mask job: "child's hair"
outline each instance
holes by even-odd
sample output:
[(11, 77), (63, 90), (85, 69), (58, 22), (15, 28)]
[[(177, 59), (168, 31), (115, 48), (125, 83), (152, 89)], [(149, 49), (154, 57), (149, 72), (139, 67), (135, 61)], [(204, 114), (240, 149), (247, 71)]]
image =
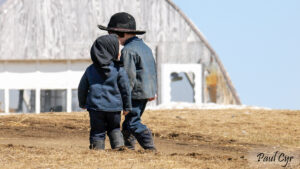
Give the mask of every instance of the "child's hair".
[(110, 31), (107, 33), (112, 34), (116, 34), (118, 37), (123, 38), (124, 37), (124, 33), (122, 32)]

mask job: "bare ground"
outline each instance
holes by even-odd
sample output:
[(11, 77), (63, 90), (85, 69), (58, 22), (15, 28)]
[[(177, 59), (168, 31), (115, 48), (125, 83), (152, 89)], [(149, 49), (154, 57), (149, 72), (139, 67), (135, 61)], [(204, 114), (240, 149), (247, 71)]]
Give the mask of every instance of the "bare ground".
[[(135, 151), (128, 150), (122, 151), (115, 151), (111, 150), (108, 142), (106, 144), (107, 151), (92, 151), (88, 149), (89, 121), (88, 113), (84, 112), (78, 113), (49, 113), (37, 115), (29, 114), (0, 116), (0, 168), (98, 168), (104, 169), (117, 168), (198, 168), (254, 168), (254, 164), (257, 159), (250, 157), (251, 152), (267, 150), (273, 151), (282, 151), (286, 153), (290, 153), (295, 156), (289, 168), (300, 168), (299, 158), (300, 152), (300, 111), (276, 110), (269, 111), (265, 110), (158, 110), (156, 111), (146, 111), (143, 118), (144, 121), (153, 132), (155, 141), (158, 151), (156, 153), (144, 151), (140, 147)], [(277, 163), (274, 168), (282, 168), (281, 164)], [(263, 168), (271, 168), (271, 165), (266, 164)]]

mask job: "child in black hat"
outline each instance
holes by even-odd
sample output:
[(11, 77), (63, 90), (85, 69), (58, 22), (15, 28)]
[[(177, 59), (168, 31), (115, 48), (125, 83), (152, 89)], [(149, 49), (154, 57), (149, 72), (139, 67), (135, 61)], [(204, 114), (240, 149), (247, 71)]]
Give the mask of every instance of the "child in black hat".
[(106, 35), (98, 38), (92, 46), (90, 52), (93, 63), (86, 70), (81, 79), (78, 90), (79, 107), (89, 110), (90, 120), (90, 149), (105, 149), (105, 141), (106, 131), (109, 138), (112, 149), (119, 148), (125, 145), (122, 134), (120, 130), (121, 111), (127, 112), (131, 110), (131, 95), (128, 77), (119, 59), (120, 55), (119, 50), (119, 41), (116, 35)]
[(123, 61), (124, 67), (128, 75), (130, 83), (132, 99), (132, 109), (127, 115), (125, 112), (125, 119), (122, 126), (122, 131), (124, 138), (126, 148), (135, 149), (135, 138), (141, 146), (145, 149), (150, 150), (156, 150), (153, 139), (152, 134), (150, 130), (147, 126), (142, 123), (141, 118), (144, 112), (147, 102), (155, 99), (157, 90), (157, 81), (156, 64), (151, 49), (145, 44), (143, 40), (137, 37), (136, 35), (145, 33), (145, 31), (140, 30), (136, 30), (136, 23), (134, 17), (129, 14), (125, 12), (121, 12), (113, 15), (111, 18), (107, 27), (99, 25), (98, 27), (103, 30), (107, 30), (111, 34), (117, 34), (121, 43), (124, 47), (122, 50), (121, 60)]

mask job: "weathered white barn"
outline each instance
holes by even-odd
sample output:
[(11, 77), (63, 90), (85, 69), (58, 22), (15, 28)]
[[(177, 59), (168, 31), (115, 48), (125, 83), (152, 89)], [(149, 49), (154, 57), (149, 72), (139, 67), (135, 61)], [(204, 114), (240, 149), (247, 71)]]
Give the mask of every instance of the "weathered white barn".
[[(90, 63), (90, 46), (97, 37), (107, 33), (97, 28), (97, 24), (107, 24), (111, 16), (117, 12), (124, 11), (133, 15), (136, 19), (138, 29), (148, 31), (141, 37), (152, 48), (157, 64), (159, 89), (158, 94), (158, 99), (155, 104), (167, 103), (171, 101), (184, 101), (186, 92), (191, 94), (191, 102), (202, 103), (214, 102), (220, 104), (241, 104), (238, 96), (231, 81), (218, 56), (198, 29), (180, 10), (171, 0), (69, 0), (5, 0), (0, 7), (0, 112), (22, 112), (79, 111), (77, 100), (77, 87), (80, 79), (85, 69)], [(181, 82), (189, 84), (182, 88), (177, 88)]]

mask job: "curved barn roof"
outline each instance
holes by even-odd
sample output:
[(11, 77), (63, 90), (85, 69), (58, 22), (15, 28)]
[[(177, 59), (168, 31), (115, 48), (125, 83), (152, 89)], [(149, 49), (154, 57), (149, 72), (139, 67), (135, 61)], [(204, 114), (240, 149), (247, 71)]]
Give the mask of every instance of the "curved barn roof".
[(216, 60), (226, 81), (236, 100), (237, 100), (237, 104), (241, 104), (241, 102), (237, 93), (233, 85), (231, 79), (230, 81), (230, 77), (225, 69), (224, 65), (222, 63), (217, 54), (208, 42), (204, 36), (200, 31), (186, 15), (170, 0), (166, 0), (173, 8), (177, 10), (180, 15), (181, 15), (195, 32), (201, 40), (207, 47), (210, 51)]
[(3, 2), (0, 8), (0, 60), (68, 60), (89, 59), (89, 50), (92, 43), (98, 36), (107, 33), (96, 28), (98, 24), (107, 24), (111, 15), (117, 12), (124, 11), (131, 13), (136, 19), (138, 29), (148, 31), (142, 38), (151, 46), (154, 51), (160, 51), (163, 58), (163, 62), (198, 63), (208, 64), (213, 58), (218, 65), (229, 88), (238, 104), (240, 104), (239, 98), (225, 69), (218, 56), (199, 30), (181, 10), (170, 0), (100, 0), (88, 0), (76, 1), (54, 0), (11, 0)]

